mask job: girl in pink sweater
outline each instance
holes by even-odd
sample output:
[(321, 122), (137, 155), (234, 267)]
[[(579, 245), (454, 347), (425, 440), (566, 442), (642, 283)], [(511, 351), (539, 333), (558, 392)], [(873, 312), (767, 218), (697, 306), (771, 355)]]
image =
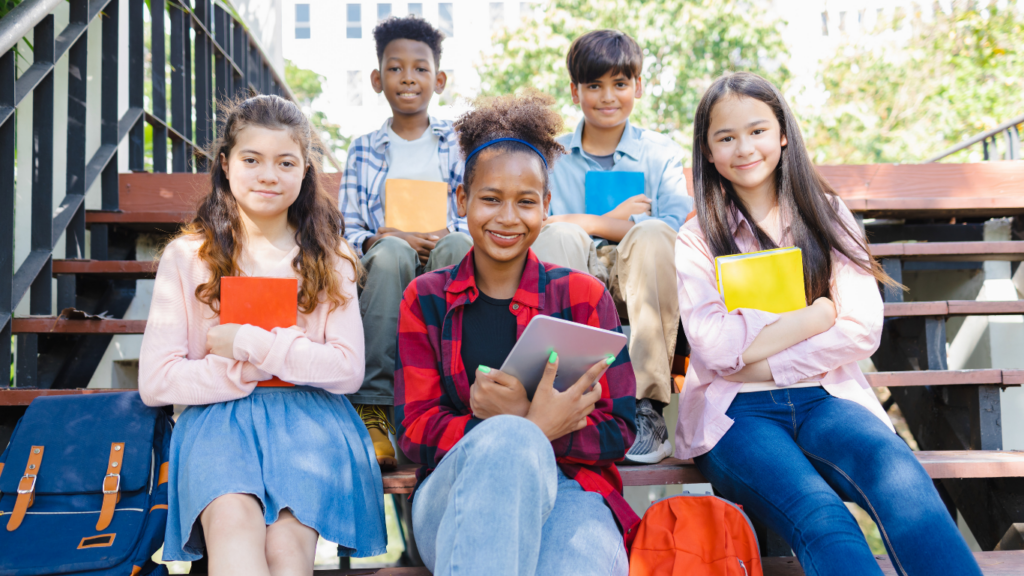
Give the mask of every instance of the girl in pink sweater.
[[(229, 107), (212, 155), (211, 188), (192, 222), (166, 248), (160, 261), (140, 361), (140, 392), (147, 405), (185, 404), (173, 435), (169, 479), (169, 511), (163, 559), (197, 561), (208, 550), (210, 574), (253, 575), (312, 572), (318, 533), (355, 557), (383, 554), (386, 544), (380, 474), (370, 437), (344, 394), (357, 391), (364, 377), (363, 333), (356, 297), (359, 263), (342, 238), (343, 221), (336, 206), (321, 187), (319, 161), (310, 124), (295, 105), (277, 96), (258, 96)], [(267, 331), (252, 325), (219, 324), (220, 279), (225, 276), (297, 277), (299, 313), (294, 326)], [(274, 376), (294, 386), (260, 386)]]

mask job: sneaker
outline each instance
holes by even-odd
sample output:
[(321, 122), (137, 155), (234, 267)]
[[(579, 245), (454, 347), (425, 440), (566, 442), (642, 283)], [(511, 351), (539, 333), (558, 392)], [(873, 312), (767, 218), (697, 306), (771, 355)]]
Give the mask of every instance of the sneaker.
[(387, 433), (395, 434), (396, 432), (393, 426), (388, 420), (386, 408), (379, 405), (370, 405), (360, 404), (353, 406), (361, 418), (369, 433), (374, 447), (378, 463), (382, 471), (394, 470), (397, 466), (396, 451)]
[(632, 464), (655, 464), (671, 455), (672, 449), (668, 436), (666, 424), (663, 416), (656, 411), (649, 399), (642, 399), (637, 402), (636, 411), (636, 419), (637, 433), (634, 443), (625, 456), (625, 462)]

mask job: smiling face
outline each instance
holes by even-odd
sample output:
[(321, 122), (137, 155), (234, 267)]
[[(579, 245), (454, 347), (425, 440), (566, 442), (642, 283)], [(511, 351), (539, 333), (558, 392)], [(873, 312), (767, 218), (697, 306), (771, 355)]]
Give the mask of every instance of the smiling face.
[(305, 172), (305, 165), (302, 149), (286, 129), (272, 129), (259, 126), (247, 126), (239, 131), (235, 138), (235, 144), (228, 157), (221, 156), (221, 164), (230, 185), (230, 190), (241, 210), (251, 219), (266, 219), (284, 215), (298, 197)]
[(775, 115), (766, 103), (750, 97), (730, 95), (717, 102), (711, 110), (707, 141), (710, 162), (714, 164), (720, 175), (731, 182), (738, 195), (744, 196), (772, 190), (774, 172), (780, 161), (782, 149), (788, 142)]
[(437, 71), (433, 52), (429, 45), (423, 42), (407, 39), (397, 39), (388, 43), (383, 52), (379, 70), (374, 70), (371, 74), (371, 83), (375, 92), (384, 94), (394, 114), (414, 115), (426, 112), (433, 93), (442, 94), (446, 84), (446, 73)]
[(597, 128), (610, 129), (624, 124), (633, 110), (635, 99), (642, 97), (642, 82), (639, 76), (630, 79), (623, 73), (615, 73), (610, 71), (594, 81), (571, 85), (573, 102), (580, 105), (587, 123)]
[(461, 184), (457, 189), (459, 214), (466, 217), (470, 233), (473, 239), (477, 263), (482, 258), (494, 264), (522, 262), (539, 234), (547, 214), (550, 195), (545, 193), (545, 168), (540, 158), (532, 152), (509, 152), (485, 150), (478, 154), (473, 173), (471, 191)]

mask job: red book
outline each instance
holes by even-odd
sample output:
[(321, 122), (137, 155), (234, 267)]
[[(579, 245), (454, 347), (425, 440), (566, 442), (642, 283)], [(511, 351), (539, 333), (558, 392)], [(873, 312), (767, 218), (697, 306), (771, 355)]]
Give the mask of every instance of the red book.
[[(298, 309), (297, 302), (298, 280), (294, 278), (228, 277), (222, 277), (220, 288), (220, 324), (247, 324), (268, 330), (279, 327), (286, 328), (296, 325)], [(271, 380), (260, 382), (257, 386), (294, 386), (274, 376)]]

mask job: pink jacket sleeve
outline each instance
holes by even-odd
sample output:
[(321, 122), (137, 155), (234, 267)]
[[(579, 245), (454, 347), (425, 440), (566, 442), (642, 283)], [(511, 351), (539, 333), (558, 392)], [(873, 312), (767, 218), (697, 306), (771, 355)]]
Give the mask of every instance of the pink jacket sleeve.
[[(312, 340), (297, 328), (276, 328), (271, 332), (249, 325), (242, 326), (234, 340), (234, 356), (239, 361), (251, 363), (259, 369), (290, 383), (318, 387), (335, 394), (349, 394), (357, 391), (362, 385), (365, 367), (364, 337), (352, 266), (349, 262), (340, 258), (336, 269), (342, 279), (342, 291), (348, 300), (346, 306), (336, 308), (325, 316), (323, 344)], [(319, 306), (329, 306), (328, 302)]]
[[(741, 356), (764, 327), (777, 321), (779, 316), (772, 313), (749, 309), (739, 309), (729, 313), (718, 290), (713, 258), (704, 239), (694, 229), (684, 226), (677, 237), (675, 259), (677, 274), (677, 285), (680, 315), (693, 353), (697, 354), (708, 369), (722, 376), (728, 376), (740, 370), (745, 366)], [(699, 375), (700, 379), (710, 381), (709, 375)]]
[(167, 246), (158, 268), (150, 310), (140, 355), (139, 391), (144, 402), (152, 407), (173, 404), (197, 405), (234, 400), (248, 396), (259, 381), (269, 379), (270, 375), (259, 370), (253, 364), (211, 355), (198, 359), (188, 359), (189, 322), (199, 324), (202, 320), (194, 317), (196, 307), (188, 305), (195, 300), (195, 295), (185, 289), (183, 279), (195, 255), (188, 252), (183, 242), (176, 241)]
[[(835, 324), (828, 331), (811, 337), (767, 359), (776, 383), (781, 386), (786, 386), (836, 369), (844, 365), (870, 357), (880, 345), (883, 322), (883, 304), (877, 283), (874, 277), (837, 252), (833, 250), (833, 270), (832, 293), (837, 312)], [(844, 204), (839, 210), (846, 223), (857, 229), (852, 215)], [(857, 249), (866, 258), (866, 254)]]

